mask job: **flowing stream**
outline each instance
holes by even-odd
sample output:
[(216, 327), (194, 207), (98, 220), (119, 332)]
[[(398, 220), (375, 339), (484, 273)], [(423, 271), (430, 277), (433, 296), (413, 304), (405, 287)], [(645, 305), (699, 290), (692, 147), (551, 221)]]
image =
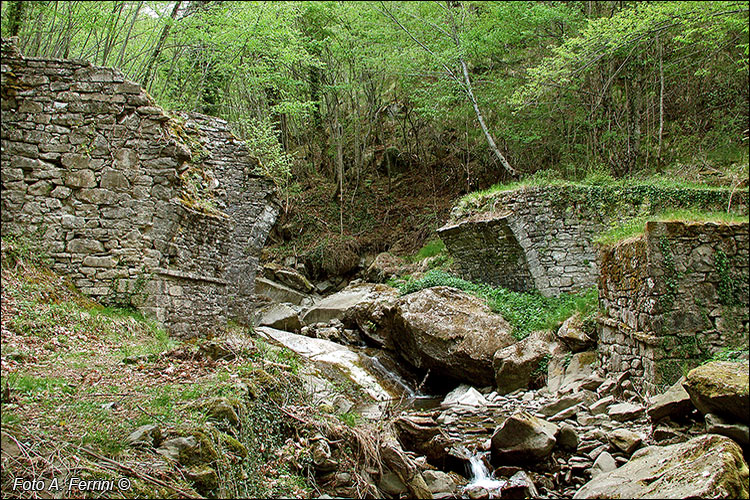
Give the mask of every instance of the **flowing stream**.
[(471, 471), (471, 478), (469, 483), (465, 488), (466, 490), (483, 488), (489, 491), (498, 490), (502, 488), (506, 483), (506, 481), (492, 479), (489, 471), (484, 461), (484, 457), (488, 452), (484, 452), (482, 453), (476, 453), (471, 456), (469, 460)]

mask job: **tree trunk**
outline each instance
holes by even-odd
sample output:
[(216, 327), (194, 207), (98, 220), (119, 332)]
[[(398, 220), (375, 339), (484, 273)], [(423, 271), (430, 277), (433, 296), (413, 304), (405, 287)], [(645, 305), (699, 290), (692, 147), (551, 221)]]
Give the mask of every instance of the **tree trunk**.
[(166, 23), (162, 30), (160, 37), (157, 43), (146, 67), (145, 74), (142, 83), (144, 88), (149, 89), (154, 71), (156, 65), (164, 44), (169, 34), (172, 24), (176, 18), (178, 12), (182, 2), (178, 0), (175, 5), (171, 13), (170, 18)]
[(508, 162), (497, 147), (488, 129), (472, 89), (467, 66), (463, 58), (461, 58), (460, 61), (462, 66), (467, 94), (469, 97), (482, 130), (488, 143), (490, 148), (494, 154), (506, 171), (511, 177), (518, 178), (519, 174)]
[(122, 63), (127, 45), (128, 44), (132, 31), (144, 2), (145, 1), (141, 0), (138, 4), (134, 13), (127, 33), (120, 50), (115, 66), (119, 68)]
[(659, 125), (658, 138), (657, 161), (661, 165), (662, 157), (663, 123), (664, 115), (664, 85), (663, 62), (663, 46), (657, 37), (657, 42), (659, 46), (659, 73), (660, 83), (659, 106)]
[(9, 1), (8, 25), (9, 23), (8, 32), (10, 37), (17, 37), (23, 24), (23, 18), (26, 1)]
[(335, 122), (336, 146), (336, 168), (338, 180), (338, 190), (340, 209), (340, 232), (343, 236), (343, 206), (344, 202), (343, 195), (343, 178), (344, 174), (343, 155), (343, 139), (342, 128), (339, 121), (338, 102), (336, 107)]

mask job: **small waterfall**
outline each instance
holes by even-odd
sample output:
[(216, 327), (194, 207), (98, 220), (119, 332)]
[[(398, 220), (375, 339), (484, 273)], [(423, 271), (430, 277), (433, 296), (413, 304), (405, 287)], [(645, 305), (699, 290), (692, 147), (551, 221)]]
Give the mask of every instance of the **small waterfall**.
[(492, 479), (489, 471), (484, 461), (484, 457), (488, 452), (483, 453), (476, 453), (469, 458), (469, 462), (471, 470), (471, 479), (466, 488), (467, 489), (483, 488), (489, 491), (501, 489), (506, 483), (506, 481)]
[(379, 375), (380, 379), (391, 387), (397, 394), (404, 395), (407, 400), (414, 400), (418, 395), (412, 387), (398, 374), (386, 368), (377, 356), (368, 355), (361, 351), (360, 354), (364, 359), (366, 366)]

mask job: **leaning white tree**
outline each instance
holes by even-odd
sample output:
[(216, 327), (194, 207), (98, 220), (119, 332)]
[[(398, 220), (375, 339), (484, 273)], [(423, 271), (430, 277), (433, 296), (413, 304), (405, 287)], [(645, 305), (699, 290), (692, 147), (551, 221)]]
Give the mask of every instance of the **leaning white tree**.
[[(460, 88), (472, 106), (483, 133), (490, 149), (508, 175), (514, 178), (519, 178), (519, 172), (513, 168), (498, 148), (486, 123), (473, 89), (464, 51), (461, 41), (461, 31), (466, 12), (462, 2), (448, 1), (444, 5), (439, 2), (435, 2), (445, 13), (446, 26), (444, 27), (428, 19), (420, 17), (409, 11), (405, 11), (406, 15), (432, 27), (439, 36), (446, 37), (455, 48), (456, 59), (452, 61), (439, 55), (420, 39), (401, 22), (385, 2), (381, 2), (377, 10), (394, 22), (413, 41), (440, 64), (447, 74)], [(460, 71), (456, 68), (450, 68), (454, 62), (460, 67)]]

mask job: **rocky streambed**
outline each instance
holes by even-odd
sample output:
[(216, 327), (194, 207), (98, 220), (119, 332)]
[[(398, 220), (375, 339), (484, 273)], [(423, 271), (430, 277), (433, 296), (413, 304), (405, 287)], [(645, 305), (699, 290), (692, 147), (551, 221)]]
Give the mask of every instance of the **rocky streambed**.
[[(259, 313), (257, 333), (266, 340), (291, 349), (307, 361), (305, 373), (316, 402), (338, 413), (355, 412), (374, 421), (387, 421), (387, 434), (395, 438), (390, 449), (395, 457), (371, 475), (372, 491), (384, 497), (457, 498), (629, 498), (748, 497), (748, 362), (713, 362), (693, 370), (661, 395), (649, 398), (639, 394), (628, 372), (613, 380), (598, 368), (594, 339), (589, 338), (570, 320), (557, 332), (536, 332), (521, 342), (512, 337), (507, 323), (473, 296), (443, 286), (402, 297), (390, 286), (368, 283), (355, 283), (325, 298), (311, 294), (312, 286), (296, 289), (293, 302), (278, 303), (286, 297), (275, 286), (272, 301)], [(359, 395), (343, 396), (332, 387), (346, 380), (360, 388)], [(331, 455), (323, 453), (318, 473), (327, 478), (332, 474)], [(332, 496), (346, 490), (346, 478), (338, 478)], [(547, 365), (541, 374), (540, 359)]]

